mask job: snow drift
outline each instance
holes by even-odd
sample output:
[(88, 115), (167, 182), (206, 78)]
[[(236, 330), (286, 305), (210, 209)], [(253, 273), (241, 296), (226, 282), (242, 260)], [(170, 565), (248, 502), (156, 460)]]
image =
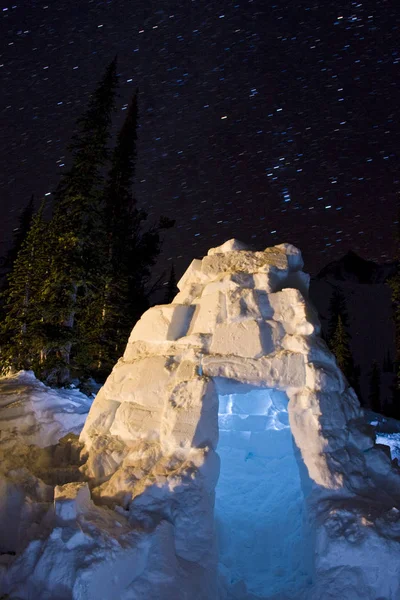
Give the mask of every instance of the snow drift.
[(52, 506), (45, 498), (30, 499), (31, 506), (47, 506), (47, 511), (31, 517), (30, 534), (14, 545), (16, 554), (5, 561), (3, 581), (4, 592), (18, 599), (95, 599), (270, 600), (299, 599), (394, 600), (400, 597), (400, 544), (400, 477), (386, 449), (375, 444), (373, 429), (366, 425), (359, 404), (321, 338), (318, 318), (307, 300), (308, 280), (299, 249), (285, 244), (254, 253), (233, 239), (191, 264), (179, 283), (180, 292), (171, 304), (148, 309), (133, 330), (125, 352), (94, 401), (80, 438), (82, 449), (81, 481), (55, 486)]

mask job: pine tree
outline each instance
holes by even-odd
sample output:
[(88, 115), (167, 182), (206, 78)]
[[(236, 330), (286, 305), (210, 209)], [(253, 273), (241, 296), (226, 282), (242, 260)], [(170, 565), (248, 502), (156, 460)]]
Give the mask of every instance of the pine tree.
[(380, 369), (378, 363), (374, 360), (370, 374), (369, 381), (369, 404), (372, 410), (376, 412), (381, 412), (381, 393), (380, 395), (381, 378)]
[(97, 339), (95, 333), (101, 318), (102, 297), (104, 285), (106, 257), (105, 252), (105, 234), (102, 213), (101, 172), (108, 157), (108, 143), (117, 83), (115, 58), (107, 69), (103, 78), (91, 99), (87, 111), (78, 121), (78, 131), (74, 136), (70, 148), (72, 152), (72, 168), (63, 178), (55, 195), (55, 205), (52, 229), (57, 242), (48, 279), (47, 296), (51, 310), (47, 314), (47, 320), (54, 334), (53, 343), (46, 353), (46, 359), (51, 367), (48, 376), (53, 382), (63, 383), (69, 379), (71, 359), (81, 376), (88, 376), (93, 363), (94, 346)]
[(167, 304), (171, 303), (176, 295), (179, 291), (177, 285), (175, 273), (174, 264), (172, 264), (169, 279), (166, 288), (164, 299), (164, 303)]
[(43, 219), (44, 201), (38, 212), (33, 218), (31, 226), (14, 262), (12, 271), (8, 278), (7, 288), (3, 295), (5, 304), (6, 316), (0, 327), (1, 370), (14, 369), (40, 369), (42, 357), (41, 353), (45, 340), (44, 324), (43, 322), (44, 304), (42, 285), (47, 276), (49, 265), (49, 252), (50, 240), (47, 234), (47, 225)]

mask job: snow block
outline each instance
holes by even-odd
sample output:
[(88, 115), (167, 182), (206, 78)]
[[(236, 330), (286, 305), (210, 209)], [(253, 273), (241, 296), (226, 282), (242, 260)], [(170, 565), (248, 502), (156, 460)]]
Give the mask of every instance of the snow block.
[(284, 326), (286, 332), (291, 335), (299, 335), (303, 336), (312, 335), (315, 331), (315, 326), (309, 320), (307, 313), (307, 308), (306, 303), (302, 295), (298, 289), (287, 288), (270, 296), (270, 301), (273, 311), (273, 318), (281, 322)]
[(215, 254), (204, 257), (202, 261), (202, 271), (208, 278), (214, 278), (222, 273), (245, 272), (251, 273), (260, 272), (268, 272), (271, 266), (276, 267), (281, 270), (288, 270), (289, 268), (287, 257), (284, 252), (274, 248), (270, 248), (263, 252), (253, 252), (246, 250)]
[(301, 252), (299, 249), (292, 245), (287, 243), (280, 244), (274, 247), (283, 251), (287, 257), (288, 263), (290, 270), (294, 271), (298, 271), (302, 269), (304, 265), (304, 263)]
[[(271, 357), (262, 357), (258, 360), (244, 357), (227, 356), (223, 357), (213, 356), (205, 356), (202, 361), (203, 373), (208, 377), (232, 380), (239, 385), (270, 388), (274, 388), (280, 390), (285, 390), (288, 388), (296, 388), (301, 389), (306, 385), (305, 360), (303, 356), (299, 354), (282, 353), (277, 356)], [(224, 382), (221, 383), (220, 394), (225, 388)]]
[(308, 363), (306, 366), (306, 384), (309, 389), (318, 391), (335, 392), (344, 392), (347, 386), (344, 376), (338, 368), (332, 368), (325, 364), (320, 364), (316, 363)]
[(232, 290), (236, 290), (246, 288), (254, 288), (254, 278), (251, 274), (240, 272), (235, 272), (233, 273), (223, 274), (205, 284), (201, 294), (202, 297), (218, 292), (222, 292), (224, 293)]
[(218, 323), (222, 323), (224, 320), (226, 311), (225, 304), (225, 296), (220, 292), (218, 291), (211, 294), (209, 294), (199, 299), (195, 306), (195, 310), (192, 319), (188, 335), (205, 333), (203, 334), (211, 334)]
[(241, 322), (227, 323), (215, 326), (210, 348), (211, 353), (215, 355), (228, 355), (233, 354), (239, 356), (251, 358), (255, 358), (270, 354), (276, 345), (279, 332), (272, 323), (248, 319)]
[(119, 401), (107, 397), (106, 386), (104, 386), (99, 392), (96, 397), (96, 403), (93, 404), (80, 436), (80, 440), (84, 443), (87, 450), (89, 450), (94, 439), (101, 435), (107, 434), (113, 422), (116, 411), (120, 405)]
[(198, 285), (204, 283), (207, 279), (202, 272), (201, 266), (202, 266), (201, 260), (194, 259), (177, 284), (178, 288), (181, 292), (194, 285)]
[[(164, 403), (164, 390), (171, 382), (173, 374), (168, 367), (168, 359), (163, 356), (148, 356), (132, 363), (128, 363), (121, 361), (117, 364), (107, 381), (104, 387), (104, 394), (107, 399), (113, 400), (116, 398), (121, 402), (131, 402), (149, 409), (158, 409), (162, 407)], [(157, 373), (157, 377), (154, 377), (154, 373)]]
[(232, 322), (241, 321), (249, 319), (266, 320), (270, 319), (274, 316), (274, 311), (269, 301), (268, 295), (265, 291), (250, 289), (244, 289), (240, 288), (226, 293), (226, 322)]
[(58, 521), (67, 523), (76, 520), (79, 514), (83, 513), (90, 509), (91, 505), (91, 500), (89, 488), (87, 483), (68, 483), (68, 484), (56, 486), (54, 490), (54, 503), (55, 513)]
[(281, 284), (280, 289), (289, 288), (294, 288), (299, 290), (304, 297), (304, 298), (308, 298), (310, 281), (310, 276), (302, 271), (296, 271), (294, 272), (289, 272), (286, 276), (281, 278)]
[(314, 362), (316, 363), (330, 365), (336, 368), (336, 360), (333, 354), (329, 350), (324, 340), (316, 336), (286, 335), (281, 342), (282, 348), (290, 352), (300, 353), (306, 356), (309, 362)]
[(162, 305), (151, 308), (143, 315), (132, 331), (129, 342), (133, 342), (139, 340), (157, 342), (172, 341), (184, 336), (188, 330), (194, 310), (192, 306), (174, 304), (172, 305)]
[(154, 440), (158, 440), (161, 422), (161, 411), (152, 411), (132, 402), (123, 402), (119, 407), (116, 412), (114, 420), (110, 429), (110, 435), (118, 437), (126, 442), (134, 440), (138, 438), (142, 438)]
[(201, 378), (198, 378), (182, 382), (175, 387), (168, 400), (168, 408), (164, 414), (164, 435), (160, 440), (166, 444), (171, 444), (171, 437), (177, 446), (192, 447), (207, 447), (216, 448), (218, 440), (218, 395), (213, 381)]

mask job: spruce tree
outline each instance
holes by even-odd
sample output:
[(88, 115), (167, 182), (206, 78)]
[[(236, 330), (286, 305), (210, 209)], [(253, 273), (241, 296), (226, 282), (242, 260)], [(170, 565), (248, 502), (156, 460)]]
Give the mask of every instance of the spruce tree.
[(137, 93), (135, 93), (128, 108), (125, 120), (118, 134), (115, 148), (112, 154), (111, 165), (104, 191), (106, 224), (108, 237), (108, 252), (114, 267), (118, 268), (120, 262), (125, 260), (125, 244), (131, 238), (133, 225), (132, 218), (135, 205), (132, 190), (135, 168), (138, 112), (137, 99)]
[(7, 275), (11, 272), (15, 261), (27, 236), (32, 223), (34, 208), (34, 197), (32, 193), (31, 199), (20, 214), (18, 227), (14, 231), (13, 242), (11, 247), (4, 258), (1, 265), (4, 270), (4, 274), (0, 280), (0, 322), (4, 320), (5, 316), (4, 301), (6, 291), (8, 287), (8, 279)]
[[(28, 285), (17, 287), (25, 272), (21, 258), (15, 271), (13, 293), (7, 300), (8, 330), (16, 343), (7, 345), (7, 363), (34, 368), (37, 375), (51, 384), (62, 385), (68, 382), (71, 372), (82, 380), (102, 371), (105, 375), (122, 352), (134, 323), (149, 306), (151, 269), (160, 253), (162, 231), (172, 226), (174, 222), (165, 218), (145, 229), (146, 213), (136, 208), (132, 193), (136, 148), (137, 101), (134, 97), (118, 137), (106, 186), (102, 189), (102, 175), (108, 155), (107, 145), (116, 85), (116, 64), (114, 59), (90, 101), (88, 109), (80, 120), (71, 145), (72, 166), (62, 179), (54, 195), (53, 217), (45, 227), (41, 216), (35, 224), (35, 235), (43, 237), (40, 258), (31, 252), (32, 264), (28, 270)], [(30, 312), (26, 310), (27, 299)]]
[(106, 233), (105, 246), (107, 271), (104, 286), (101, 329), (97, 332), (100, 344), (98, 366), (103, 375), (107, 373), (121, 354), (126, 343), (132, 326), (132, 320), (130, 312), (130, 287), (129, 282), (132, 270), (132, 246), (136, 231), (140, 229), (140, 214), (135, 205), (132, 189), (135, 167), (137, 131), (137, 94), (134, 94), (127, 111), (125, 120), (117, 136), (116, 144), (111, 157), (111, 164), (104, 190), (104, 228)]
[(380, 369), (378, 363), (374, 360), (372, 367), (369, 378), (369, 405), (372, 410), (376, 412), (381, 412), (381, 392), (380, 394), (381, 378)]
[(164, 303), (167, 304), (171, 303), (176, 295), (179, 291), (177, 285), (175, 273), (174, 264), (172, 264), (169, 279), (166, 288), (164, 299)]
[(42, 296), (45, 304), (44, 325), (47, 336), (45, 346), (42, 350), (43, 362), (43, 373), (51, 384), (65, 384), (70, 378), (70, 367), (77, 369), (79, 375), (87, 376), (93, 363), (92, 339), (87, 336), (89, 321), (94, 331), (101, 318), (100, 312), (102, 303), (99, 297), (103, 292), (104, 267), (106, 260), (102, 241), (105, 237), (102, 217), (101, 172), (108, 156), (107, 146), (117, 83), (115, 58), (107, 69), (103, 78), (90, 100), (87, 112), (78, 120), (77, 129), (70, 146), (72, 153), (72, 167), (63, 177), (55, 193), (55, 199), (53, 217), (49, 225), (49, 233), (52, 243), (49, 268), (43, 284)]
[(127, 342), (132, 327), (149, 305), (149, 284), (152, 268), (160, 252), (161, 244), (161, 231), (170, 227), (174, 222), (162, 218), (158, 224), (146, 228), (147, 213), (137, 208), (132, 189), (135, 171), (136, 149), (138, 114), (137, 93), (135, 93), (128, 108), (125, 120), (118, 134), (115, 148), (112, 154), (111, 165), (104, 191), (104, 219), (107, 236), (107, 260), (108, 270), (104, 290), (104, 304), (102, 312), (103, 324), (100, 332), (101, 348), (99, 345), (99, 375), (104, 377), (122, 354)]
[(16, 370), (23, 369), (29, 369), (40, 370), (43, 357), (42, 350), (45, 343), (45, 335), (43, 317), (45, 309), (42, 285), (47, 276), (49, 268), (49, 255), (50, 239), (47, 233), (47, 225), (43, 219), (44, 201), (38, 212), (33, 218), (31, 226), (14, 262), (12, 271), (8, 278), (7, 288), (3, 294), (6, 316), (0, 327), (0, 339), (1, 367), (3, 371), (11, 368)]

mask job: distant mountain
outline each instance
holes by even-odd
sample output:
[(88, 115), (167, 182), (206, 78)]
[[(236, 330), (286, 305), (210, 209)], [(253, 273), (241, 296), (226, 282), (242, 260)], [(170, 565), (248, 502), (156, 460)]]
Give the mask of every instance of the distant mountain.
[(355, 364), (360, 368), (360, 401), (365, 406), (369, 406), (369, 379), (373, 363), (377, 363), (381, 371), (381, 396), (382, 408), (386, 414), (399, 414), (400, 410), (393, 406), (394, 399), (392, 387), (394, 383), (394, 376), (392, 372), (385, 372), (384, 367), (388, 357), (392, 362), (395, 356), (394, 329), (390, 289), (387, 281), (395, 272), (398, 263), (393, 262), (380, 265), (372, 261), (365, 260), (350, 250), (349, 252), (341, 258), (326, 265), (310, 282), (310, 298), (319, 314), (323, 332), (326, 340), (329, 331), (330, 313), (330, 302), (335, 291), (339, 291), (344, 299), (348, 318), (347, 332), (350, 336), (350, 346)]
[(364, 259), (352, 251), (348, 251), (344, 256), (337, 260), (333, 261), (324, 267), (315, 278), (326, 280), (332, 279), (338, 281), (345, 281), (363, 284), (374, 284), (385, 283), (388, 278), (394, 274), (397, 265), (395, 262), (380, 264)]

